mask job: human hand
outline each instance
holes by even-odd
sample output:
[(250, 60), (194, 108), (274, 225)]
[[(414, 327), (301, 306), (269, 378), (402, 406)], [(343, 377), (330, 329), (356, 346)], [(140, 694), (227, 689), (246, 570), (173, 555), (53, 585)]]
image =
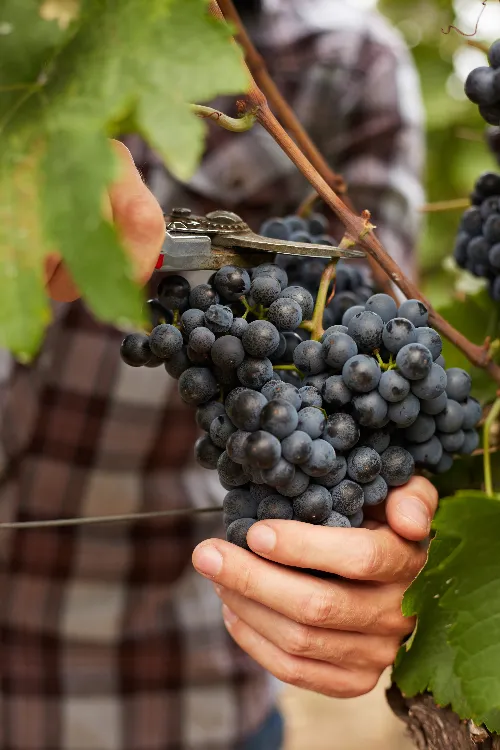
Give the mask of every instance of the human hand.
[[(254, 660), (282, 681), (333, 697), (348, 698), (365, 694), (374, 688), (385, 668), (393, 663), (402, 638), (413, 630), (415, 620), (402, 617), (401, 605), (404, 592), (426, 561), (425, 547), (414, 542), (426, 538), (437, 504), (437, 492), (427, 480), (416, 476), (405, 486), (391, 491), (386, 504), (387, 524), (369, 520), (367, 529), (328, 528), (290, 521), (266, 520), (251, 527), (246, 540), (255, 554), (218, 539), (204, 541), (193, 552), (193, 562), (196, 569), (216, 584), (216, 590), (223, 603), (224, 621), (231, 636)], [(343, 578), (326, 580), (301, 572), (299, 568), (320, 570)]]
[[(111, 143), (117, 154), (121, 167), (120, 177), (110, 188), (104, 199), (103, 208), (104, 216), (116, 224), (119, 233), (132, 261), (135, 278), (141, 283), (145, 283), (152, 274), (164, 240), (165, 226), (162, 210), (153, 195), (144, 183), (135, 165), (129, 150), (120, 142), (112, 139)], [(78, 298), (80, 294), (68, 270), (57, 253), (52, 253), (46, 258), (45, 269), (46, 287), (51, 298), (60, 302), (71, 302)]]

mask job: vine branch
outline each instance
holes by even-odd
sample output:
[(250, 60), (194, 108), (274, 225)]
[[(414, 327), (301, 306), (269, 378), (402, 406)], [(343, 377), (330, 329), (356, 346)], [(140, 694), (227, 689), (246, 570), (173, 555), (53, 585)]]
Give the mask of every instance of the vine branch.
[[(251, 85), (248, 97), (251, 105), (255, 110), (257, 119), (260, 123), (287, 155), (345, 227), (347, 235), (363, 249), (405, 295), (408, 298), (418, 299), (426, 305), (431, 323), (476, 366), (485, 369), (494, 380), (500, 384), (500, 366), (491, 360), (490, 354), (481, 346), (470, 341), (439, 314), (418, 288), (403, 272), (372, 231), (374, 227), (367, 224), (366, 218), (356, 215), (333, 190), (316, 167), (311, 162), (282, 126), (270, 108), (265, 95), (251, 75)], [(242, 24), (230, 0), (220, 0), (221, 5), (227, 13), (227, 18), (232, 21), (237, 17), (241, 28)], [(218, 18), (224, 20), (224, 16), (217, 4), (216, 0), (211, 0), (211, 11)]]

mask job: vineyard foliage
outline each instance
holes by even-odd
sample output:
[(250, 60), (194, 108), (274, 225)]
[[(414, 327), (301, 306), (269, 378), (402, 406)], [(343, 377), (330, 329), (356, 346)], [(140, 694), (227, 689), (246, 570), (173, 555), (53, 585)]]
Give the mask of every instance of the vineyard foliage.
[(240, 93), (248, 83), (238, 48), (229, 43), (229, 30), (209, 16), (205, 0), (117, 0), (113, 2), (53, 0), (7, 0), (2, 5), (0, 32), (0, 245), (0, 346), (9, 348), (23, 360), (35, 354), (50, 316), (43, 285), (44, 259), (49, 252), (60, 251), (90, 308), (101, 320), (137, 324), (142, 321), (141, 298), (115, 229), (102, 215), (102, 196), (116, 175), (116, 163), (107, 139), (128, 130), (138, 132), (156, 148), (173, 174), (184, 180), (194, 172), (203, 149), (205, 124), (189, 111), (189, 103), (209, 100), (218, 94)]

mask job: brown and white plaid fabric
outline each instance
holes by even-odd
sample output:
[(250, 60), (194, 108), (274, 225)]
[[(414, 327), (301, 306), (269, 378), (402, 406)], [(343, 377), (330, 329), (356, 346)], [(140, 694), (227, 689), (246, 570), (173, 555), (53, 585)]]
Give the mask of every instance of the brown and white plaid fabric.
[[(219, 514), (124, 524), (0, 532), (0, 750), (231, 750), (260, 725), (275, 700), (276, 684), (232, 643), (223, 626), (218, 601), (209, 583), (192, 572), (190, 554), (198, 540), (223, 533)], [(193, 413), (179, 401), (175, 385), (162, 368), (134, 370), (122, 364), (119, 357), (120, 332), (95, 322), (80, 302), (59, 309), (36, 362), (30, 368), (13, 364), (5, 353), (0, 358), (0, 521), (23, 521), (220, 505), (223, 493), (214, 474), (195, 467), (191, 447), (196, 435)], [(357, 205), (371, 209), (393, 254), (409, 267), (416, 228), (413, 209), (422, 199), (419, 177), (422, 155), (420, 98), (414, 69), (401, 41), (379, 18), (347, 8), (345, 0), (275, 0), (267, 4), (253, 31), (273, 74), (332, 165), (345, 174)], [(264, 215), (293, 210), (307, 186), (262, 130), (236, 136), (213, 129), (204, 163), (188, 187), (175, 184), (152, 153), (132, 138), (129, 142), (145, 175), (164, 207), (187, 204), (200, 211), (216, 206), (235, 208), (256, 226)]]

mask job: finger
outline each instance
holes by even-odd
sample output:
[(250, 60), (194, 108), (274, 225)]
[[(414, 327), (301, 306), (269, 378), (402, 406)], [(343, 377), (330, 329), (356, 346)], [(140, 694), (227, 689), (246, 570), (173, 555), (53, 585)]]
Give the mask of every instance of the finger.
[(71, 276), (60, 258), (57, 254), (51, 254), (46, 258), (45, 265), (45, 271), (46, 285), (49, 295), (54, 301), (61, 302), (72, 302), (80, 297), (79, 291)]
[(416, 476), (406, 485), (391, 491), (386, 502), (386, 516), (388, 524), (397, 534), (406, 539), (414, 541), (424, 540), (429, 534), (432, 520), (436, 511), (438, 503), (438, 492), (431, 482), (423, 477)]
[(393, 663), (399, 649), (400, 639), (395, 637), (385, 637), (338, 630), (331, 630), (303, 625), (225, 588), (216, 587), (217, 592), (223, 603), (244, 622), (274, 645), (291, 655), (315, 659), (351, 669), (384, 669)]
[(165, 223), (162, 211), (154, 196), (144, 183), (129, 151), (121, 142), (112, 141), (113, 147), (118, 155), (120, 163), (119, 179), (110, 187), (109, 192), (113, 218), (125, 245), (129, 251), (133, 264), (136, 278), (142, 283), (146, 282), (154, 270), (165, 236)]
[(425, 563), (425, 552), (397, 535), (387, 527), (382, 527), (378, 530), (333, 528), (295, 522), (266, 520), (251, 527), (247, 536), (247, 541), (252, 550), (269, 559), (290, 566), (320, 570), (351, 579), (381, 582), (412, 581)]
[(265, 669), (283, 682), (336, 698), (350, 698), (359, 696), (371, 691), (376, 685), (380, 676), (380, 671), (352, 671), (319, 661), (290, 655), (269, 641), (226, 608), (223, 608), (224, 621), (228, 631), (238, 645)]
[(218, 539), (213, 539), (202, 543), (193, 551), (193, 565), (201, 574), (222, 586), (278, 612), (295, 621), (307, 625), (383, 635), (401, 636), (412, 631), (413, 621), (402, 616), (401, 607), (405, 586), (400, 584), (380, 586), (361, 583), (355, 584), (340, 580), (326, 581), (303, 573), (270, 563), (241, 548)]

